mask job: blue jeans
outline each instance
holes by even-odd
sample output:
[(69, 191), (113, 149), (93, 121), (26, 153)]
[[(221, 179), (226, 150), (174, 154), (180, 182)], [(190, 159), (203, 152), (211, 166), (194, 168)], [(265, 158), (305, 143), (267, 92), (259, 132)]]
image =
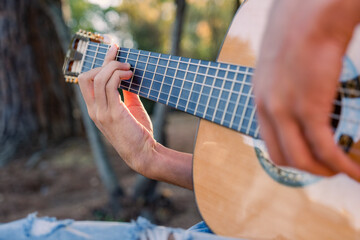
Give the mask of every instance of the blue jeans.
[(31, 214), (26, 218), (12, 222), (0, 225), (0, 240), (96, 240), (165, 240), (169, 239), (180, 240), (229, 240), (230, 238), (220, 237), (210, 233), (206, 225), (202, 222), (187, 230), (163, 227), (155, 226), (145, 219), (141, 217), (130, 223), (108, 222), (86, 221), (62, 220), (57, 220), (54, 218), (45, 217), (41, 218), (36, 217), (36, 214)]

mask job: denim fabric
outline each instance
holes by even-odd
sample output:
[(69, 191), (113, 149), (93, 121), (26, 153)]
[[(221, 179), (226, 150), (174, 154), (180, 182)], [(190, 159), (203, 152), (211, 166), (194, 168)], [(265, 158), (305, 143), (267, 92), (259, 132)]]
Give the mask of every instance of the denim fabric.
[(213, 233), (209, 227), (208, 227), (204, 221), (202, 221), (200, 222), (188, 229), (188, 231), (200, 232), (213, 234)]
[[(152, 224), (147, 220), (143, 218), (138, 218), (137, 220), (130, 223), (108, 222), (84, 221), (62, 220), (57, 220), (54, 218), (45, 217), (41, 218), (36, 217), (36, 214), (30, 214), (27, 218), (12, 222), (0, 225), (0, 240), (96, 240), (166, 240), (170, 239), (177, 240), (229, 240), (230, 238), (221, 237), (211, 234), (204, 233), (193, 230), (186, 231), (186, 230), (163, 227), (156, 226)], [(204, 228), (199, 225), (199, 230)]]

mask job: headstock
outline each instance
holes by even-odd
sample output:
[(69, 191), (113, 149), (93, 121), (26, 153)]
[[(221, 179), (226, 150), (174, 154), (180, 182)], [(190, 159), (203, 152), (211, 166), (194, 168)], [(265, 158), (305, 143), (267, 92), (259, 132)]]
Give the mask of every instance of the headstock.
[(79, 30), (75, 35), (71, 41), (68, 51), (67, 51), (63, 67), (63, 71), (66, 82), (77, 83), (78, 79), (77, 78), (81, 71), (83, 60), (83, 56), (85, 55), (89, 42), (103, 43), (104, 37), (98, 34), (91, 33), (84, 30)]

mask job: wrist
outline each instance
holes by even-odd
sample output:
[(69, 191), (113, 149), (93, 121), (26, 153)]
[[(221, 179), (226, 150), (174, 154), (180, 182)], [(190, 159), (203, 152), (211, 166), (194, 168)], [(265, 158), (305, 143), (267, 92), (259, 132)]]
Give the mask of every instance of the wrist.
[[(318, 1), (305, 1), (303, 15), (297, 18), (297, 25), (301, 26), (299, 28), (305, 30), (299, 33), (305, 36), (305, 39), (316, 44), (329, 43), (333, 44), (345, 51), (348, 44), (352, 37), (353, 32), (360, 19), (359, 15), (360, 5), (358, 0), (322, 0)], [(292, 29), (296, 31), (296, 27)]]
[(149, 178), (177, 185), (188, 189), (192, 189), (192, 154), (185, 153), (176, 151), (163, 146), (159, 143), (156, 143), (154, 146), (150, 161), (148, 161), (146, 174)]

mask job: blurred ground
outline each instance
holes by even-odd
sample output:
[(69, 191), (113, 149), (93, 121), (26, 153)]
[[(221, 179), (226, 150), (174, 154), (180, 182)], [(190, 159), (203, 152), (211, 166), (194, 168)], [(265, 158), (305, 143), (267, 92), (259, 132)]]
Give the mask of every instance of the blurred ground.
[[(38, 216), (53, 216), (61, 219), (68, 218), (79, 220), (128, 220), (109, 217), (107, 213), (108, 198), (99, 178), (92, 159), (91, 151), (86, 141), (82, 139), (72, 139), (59, 146), (48, 150), (41, 155), (37, 164), (31, 167), (26, 167), (29, 163), (29, 157), (24, 157), (13, 162), (4, 168), (0, 169), (0, 222), (7, 222), (22, 218), (33, 212), (38, 212)], [(157, 223), (168, 226), (187, 228), (201, 220), (196, 206), (193, 192), (161, 182), (158, 187), (159, 198), (153, 205)], [(192, 116), (177, 112), (173, 112), (169, 114), (166, 132), (169, 146), (180, 151), (192, 152), (198, 120)], [(137, 175), (123, 163), (112, 148), (108, 147), (112, 164), (115, 169), (121, 185), (125, 190), (127, 195), (130, 195)], [(131, 216), (138, 206), (133, 204), (128, 199), (122, 203), (124, 207), (123, 211)]]

